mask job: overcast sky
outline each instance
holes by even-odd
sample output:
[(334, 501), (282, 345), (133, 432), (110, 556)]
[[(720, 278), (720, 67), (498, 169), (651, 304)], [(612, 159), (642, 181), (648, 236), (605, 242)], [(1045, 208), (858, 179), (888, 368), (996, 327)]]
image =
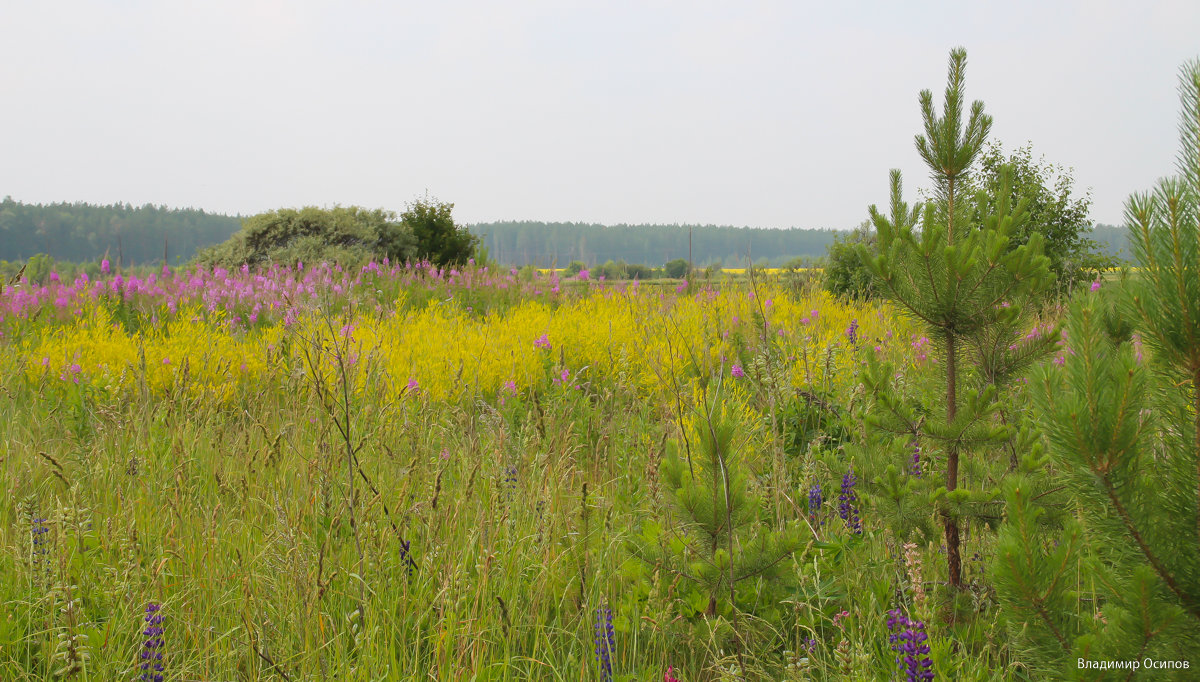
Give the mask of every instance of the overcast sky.
[(930, 87), (940, 108), (950, 48), (968, 48), (967, 97), (982, 100), (995, 119), (992, 135), (1010, 148), (1031, 141), (1037, 154), (1073, 169), (1078, 192), (1093, 191), (1093, 220), (1119, 224), (1126, 195), (1173, 171), (1178, 141), (1178, 67), (1200, 54), (1200, 2), (737, 2), (434, 2), (166, 1), (47, 2), (4, 0), (0, 20), (0, 193), (27, 202), (151, 203), (248, 214), (285, 206), (354, 204), (399, 210), (423, 192), (456, 204), (455, 217), (464, 222), (516, 219), (613, 223), (706, 223), (777, 227), (851, 227), (864, 218), (868, 204), (886, 202), (888, 168), (903, 169), (909, 196), (929, 182), (912, 143), (920, 128), (917, 92)]

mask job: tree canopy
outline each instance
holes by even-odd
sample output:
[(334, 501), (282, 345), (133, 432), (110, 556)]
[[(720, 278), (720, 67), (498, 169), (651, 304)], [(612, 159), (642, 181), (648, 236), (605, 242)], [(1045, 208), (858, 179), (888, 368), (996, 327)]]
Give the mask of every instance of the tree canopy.
[(465, 264), (474, 254), (480, 239), (466, 228), (455, 223), (452, 214), (454, 204), (435, 200), (427, 197), (412, 202), (400, 217), (402, 224), (414, 236), (417, 254), (420, 258), (427, 259), (439, 266)]
[[(973, 179), (976, 189), (982, 192), (981, 208), (985, 214), (994, 209), (999, 201), (1005, 200), (1014, 205), (1024, 200), (1029, 215), (1028, 220), (1016, 230), (1010, 241), (1009, 249), (1028, 243), (1032, 234), (1040, 233), (1045, 241), (1045, 254), (1050, 260), (1050, 268), (1062, 286), (1094, 279), (1097, 272), (1114, 265), (1112, 259), (1104, 253), (1104, 245), (1088, 237), (1092, 225), (1088, 216), (1091, 203), (1090, 192), (1080, 196), (1074, 195), (1074, 180), (1069, 169), (1034, 157), (1032, 145), (1028, 143), (1006, 156), (1000, 143), (992, 143), (982, 153)], [(1012, 184), (1005, 197), (1001, 181), (1001, 168), (1006, 165), (1011, 168)]]
[(237, 266), (243, 264), (285, 263), (330, 261), (344, 264), (362, 262), (374, 257), (403, 261), (417, 257), (417, 243), (410, 228), (398, 220), (396, 214), (382, 209), (371, 210), (353, 206), (327, 209), (312, 207), (297, 209), (286, 208), (259, 214), (246, 219), (242, 229), (225, 242), (205, 250), (196, 257), (198, 261), (207, 265)]

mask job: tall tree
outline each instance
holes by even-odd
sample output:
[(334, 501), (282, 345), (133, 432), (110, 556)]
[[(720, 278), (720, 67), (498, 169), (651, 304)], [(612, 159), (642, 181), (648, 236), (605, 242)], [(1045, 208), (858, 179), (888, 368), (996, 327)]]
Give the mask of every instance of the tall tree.
[[(932, 92), (922, 91), (919, 98), (925, 131), (915, 139), (918, 153), (929, 168), (934, 185), (934, 199), (911, 209), (903, 199), (900, 171), (891, 171), (891, 215), (870, 207), (869, 213), (878, 238), (878, 255), (872, 256), (865, 245), (859, 245), (860, 255), (876, 277), (881, 293), (927, 328), (927, 336), (936, 342), (945, 386), (943, 401), (925, 407), (926, 417), (918, 418), (890, 385), (889, 373), (873, 366), (868, 382), (882, 409), (872, 423), (885, 431), (908, 433), (945, 452), (945, 486), (935, 497), (945, 538), (949, 584), (962, 589), (959, 518), (971, 492), (959, 490), (960, 456), (980, 446), (1005, 441), (1011, 434), (996, 426), (999, 390), (1034, 359), (1047, 351), (1050, 342), (1021, 343), (1024, 307), (1054, 283), (1039, 235), (1034, 233), (1026, 244), (1010, 250), (1011, 241), (1028, 216), (1023, 205), (1014, 207), (1011, 202), (1011, 169), (1001, 172), (1002, 188), (992, 202), (970, 192), (970, 171), (986, 141), (992, 120), (978, 100), (966, 111), (964, 91), (966, 51), (958, 47), (950, 53), (948, 81), (942, 113), (935, 112)], [(976, 360), (973, 366), (962, 362), (967, 356)]]

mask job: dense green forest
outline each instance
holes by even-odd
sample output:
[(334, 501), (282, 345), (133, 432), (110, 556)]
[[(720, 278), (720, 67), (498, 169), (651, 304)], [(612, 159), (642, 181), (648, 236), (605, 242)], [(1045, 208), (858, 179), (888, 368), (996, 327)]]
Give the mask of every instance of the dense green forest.
[[(690, 234), (693, 263), (700, 267), (719, 262), (731, 268), (745, 263), (748, 255), (757, 263), (783, 264), (795, 258), (821, 258), (838, 231), (826, 229), (793, 229), (787, 230), (706, 225), (606, 225), (568, 222), (502, 221), (470, 225), (469, 230), (480, 237), (491, 258), (505, 265), (565, 265), (576, 260), (595, 265), (612, 260), (656, 266), (678, 258), (688, 258)], [(81, 203), (27, 204), (6, 197), (0, 204), (0, 260), (19, 261), (43, 252), (60, 261), (84, 262), (98, 260), (107, 252), (114, 263), (119, 256), (125, 264), (162, 261), (165, 244), (170, 263), (190, 260), (200, 249), (223, 242), (242, 227), (242, 218), (207, 212), (201, 209), (175, 209), (148, 204), (137, 208), (127, 204), (97, 205)], [(1128, 255), (1124, 228), (1101, 224), (1089, 235), (1113, 255)]]
[(175, 209), (147, 204), (138, 208), (127, 204), (97, 205), (82, 203), (26, 204), (7, 197), (0, 204), (0, 260), (25, 260), (39, 253), (48, 254), (56, 260), (78, 262), (98, 260), (107, 252), (115, 263), (119, 258), (125, 264), (162, 261), (165, 250), (170, 263), (191, 259), (200, 248), (225, 241), (242, 226), (240, 217), (208, 213), (201, 209)]

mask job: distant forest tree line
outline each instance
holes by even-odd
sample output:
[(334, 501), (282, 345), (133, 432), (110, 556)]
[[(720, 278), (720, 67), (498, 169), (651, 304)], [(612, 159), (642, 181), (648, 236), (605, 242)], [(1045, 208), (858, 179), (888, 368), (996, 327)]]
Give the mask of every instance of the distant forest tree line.
[(797, 258), (820, 258), (838, 231), (826, 229), (776, 229), (704, 225), (606, 225), (572, 222), (502, 221), (471, 225), (471, 231), (479, 236), (490, 257), (503, 264), (548, 266), (556, 262), (561, 267), (574, 260), (594, 265), (614, 261), (658, 266), (675, 259), (688, 259), (691, 238), (691, 260), (698, 268), (718, 262), (732, 267), (751, 258), (756, 263), (766, 261), (776, 266)]
[(82, 203), (24, 204), (7, 197), (0, 203), (0, 260), (26, 260), (37, 254), (47, 254), (55, 260), (80, 263), (99, 260), (107, 253), (112, 263), (135, 264), (160, 263), (165, 255), (171, 264), (190, 260), (201, 248), (225, 241), (241, 228), (243, 218), (205, 212), (201, 209), (175, 209), (148, 204), (138, 207), (127, 204), (95, 205)]
[[(717, 263), (736, 268), (750, 258), (757, 264), (767, 262), (774, 266), (780, 266), (799, 258), (816, 259), (824, 257), (835, 236), (847, 234), (846, 230), (820, 229), (780, 229), (701, 225), (606, 225), (585, 223), (551, 223), (532, 221), (500, 221), (470, 225), (470, 230), (481, 238), (490, 258), (507, 265), (535, 265), (546, 267), (556, 262), (560, 268), (575, 260), (596, 266), (611, 260), (658, 266), (675, 259), (688, 257), (690, 234), (692, 263), (698, 268)], [(1125, 227), (1097, 224), (1087, 236), (1096, 241), (1108, 255), (1123, 258), (1129, 253)]]
[[(503, 221), (470, 225), (468, 229), (479, 237), (490, 258), (504, 265), (565, 266), (575, 260), (594, 266), (610, 261), (659, 266), (676, 259), (688, 259), (690, 234), (692, 262), (699, 268), (719, 262), (729, 267), (744, 264), (749, 256), (756, 264), (780, 265), (798, 258), (820, 259), (839, 231), (828, 229), (774, 229), (703, 225), (605, 225), (585, 223), (551, 223), (531, 221)], [(107, 253), (111, 261), (142, 264), (162, 262), (165, 250), (171, 264), (190, 261), (201, 249), (224, 242), (243, 226), (243, 218), (207, 212), (201, 209), (175, 209), (147, 204), (136, 208), (128, 204), (97, 205), (82, 203), (27, 204), (6, 197), (0, 204), (0, 261), (24, 261), (41, 252), (56, 260), (80, 263), (99, 260)], [(1128, 252), (1124, 227), (1097, 225), (1090, 235), (1110, 254), (1125, 256)]]

